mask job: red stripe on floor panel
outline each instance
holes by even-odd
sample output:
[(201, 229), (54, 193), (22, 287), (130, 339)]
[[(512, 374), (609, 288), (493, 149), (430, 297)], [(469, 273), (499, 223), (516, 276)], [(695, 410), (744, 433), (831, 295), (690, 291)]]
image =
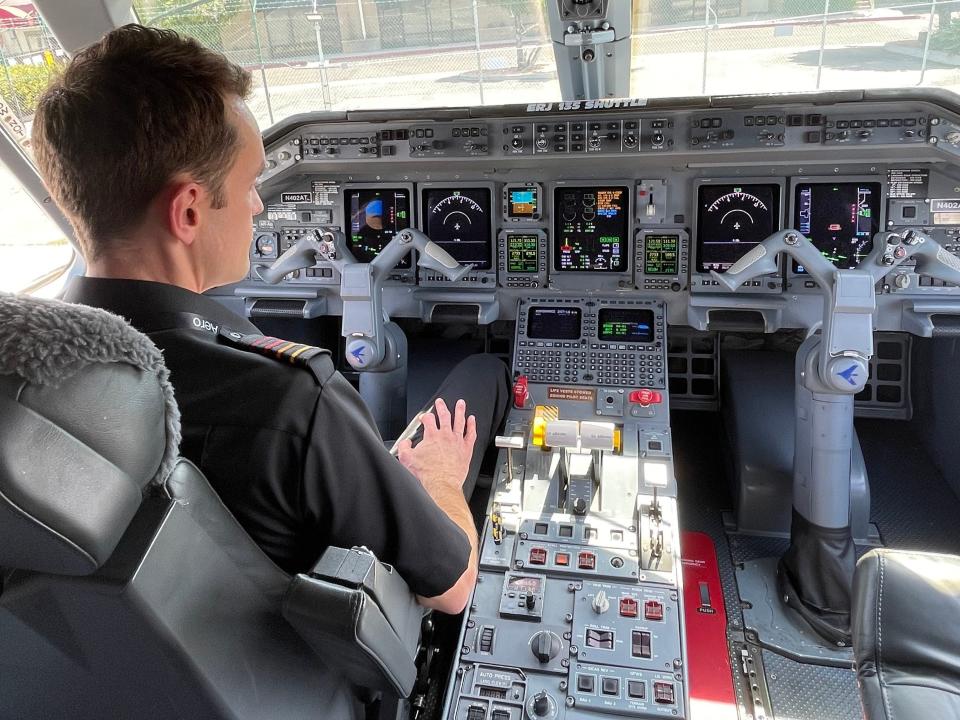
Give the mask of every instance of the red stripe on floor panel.
[(726, 616), (721, 582), (713, 541), (707, 534), (683, 531), (681, 538), (688, 665), (690, 681), (691, 720), (737, 720), (738, 716), (726, 636)]

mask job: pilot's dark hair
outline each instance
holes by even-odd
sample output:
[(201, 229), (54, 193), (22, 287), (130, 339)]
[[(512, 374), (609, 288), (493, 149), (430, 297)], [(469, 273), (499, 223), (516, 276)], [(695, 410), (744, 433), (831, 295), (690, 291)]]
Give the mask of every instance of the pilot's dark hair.
[(238, 132), (226, 115), (226, 95), (249, 96), (250, 74), (221, 55), (176, 32), (130, 24), (110, 32), (103, 39), (78, 53), (40, 98), (33, 128), (34, 153), (40, 170), (53, 197), (72, 222), (85, 259), (93, 260), (109, 247), (110, 242), (136, 229), (143, 221), (150, 203), (175, 175), (184, 172), (211, 191), (215, 207), (224, 206), (223, 179), (238, 151)]

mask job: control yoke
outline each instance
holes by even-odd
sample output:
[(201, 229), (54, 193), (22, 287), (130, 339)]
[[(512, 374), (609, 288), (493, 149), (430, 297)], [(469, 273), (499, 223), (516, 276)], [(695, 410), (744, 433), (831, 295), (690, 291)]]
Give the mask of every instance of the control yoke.
[(319, 261), (329, 261), (341, 275), (340, 293), (343, 304), (342, 334), (346, 339), (346, 360), (355, 370), (376, 371), (389, 371), (406, 362), (404, 357), (399, 357), (406, 344), (398, 337), (399, 329), (391, 323), (382, 306), (382, 289), (384, 280), (406, 254), (416, 248), (418, 265), (440, 273), (452, 281), (458, 280), (472, 269), (472, 265), (462, 266), (448, 253), (419, 230), (409, 228), (399, 231), (370, 263), (359, 263), (348, 248), (344, 234), (336, 228), (324, 226), (305, 236), (280, 256), (272, 266), (257, 267), (257, 274), (267, 283), (276, 284), (288, 273), (313, 266)]
[(867, 380), (867, 364), (873, 353), (873, 314), (876, 308), (875, 286), (886, 274), (910, 258), (916, 258), (917, 272), (952, 283), (960, 284), (960, 261), (926, 234), (912, 230), (900, 235), (891, 231), (875, 234), (873, 251), (853, 270), (838, 269), (824, 257), (810, 240), (795, 230), (788, 229), (771, 235), (747, 253), (724, 273), (712, 272), (713, 279), (733, 291), (748, 281), (777, 271), (777, 254), (785, 253), (797, 261), (818, 284), (824, 296), (823, 341), (827, 352), (821, 352), (818, 365), (820, 381), (824, 386), (818, 391), (842, 394), (856, 394), (862, 390)]
[(822, 255), (809, 239), (793, 229), (775, 233), (747, 253), (724, 274), (713, 272), (713, 278), (732, 291), (753, 278), (778, 271), (776, 256), (783, 252), (796, 260), (818, 283), (825, 300), (821, 336), (811, 333), (797, 350), (795, 392), (795, 429), (791, 539), (790, 547), (780, 560), (777, 577), (779, 595), (832, 644), (850, 645), (850, 599), (856, 558), (850, 526), (850, 466), (854, 434), (854, 396), (863, 389), (869, 376), (868, 364), (873, 352), (873, 316), (876, 306), (875, 286), (887, 273), (910, 258), (915, 258), (917, 272), (960, 285), (960, 261), (925, 234), (911, 230), (902, 235), (885, 231), (874, 236), (872, 252), (854, 269), (838, 269)]

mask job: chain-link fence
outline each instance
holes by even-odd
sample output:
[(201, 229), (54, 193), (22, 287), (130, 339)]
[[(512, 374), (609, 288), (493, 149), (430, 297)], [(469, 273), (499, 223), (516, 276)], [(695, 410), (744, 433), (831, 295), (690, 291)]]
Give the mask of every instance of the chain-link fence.
[[(960, 90), (960, 23), (951, 23), (951, 12), (956, 3), (914, 3), (875, 8), (866, 0), (825, 0), (755, 0), (749, 10), (743, 6), (733, 15), (727, 0), (707, 0), (699, 4), (699, 22), (690, 21), (688, 11), (676, 12), (674, 25), (648, 26), (634, 33), (631, 94), (645, 96), (758, 93), (916, 86), (921, 85)], [(662, 24), (671, 20), (663, 10), (657, 17)], [(948, 42), (957, 37), (955, 49)]]
[[(255, 78), (251, 105), (263, 127), (305, 111), (545, 102), (561, 98), (544, 0), (135, 0), (134, 7), (141, 21), (190, 35), (249, 69)], [(634, 0), (631, 94), (638, 97), (775, 92), (926, 85), (960, 90), (960, 23), (950, 19), (959, 2), (891, 3), (895, 0)], [(65, 57), (52, 35), (35, 13), (21, 20), (0, 20), (0, 92), (8, 105), (28, 124), (37, 96)]]

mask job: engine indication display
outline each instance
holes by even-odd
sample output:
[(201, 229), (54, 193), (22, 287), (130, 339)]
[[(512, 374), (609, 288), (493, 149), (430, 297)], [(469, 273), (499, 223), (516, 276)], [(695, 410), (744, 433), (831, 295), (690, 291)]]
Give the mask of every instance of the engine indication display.
[(424, 228), (427, 235), (462, 264), (472, 264), (478, 269), (491, 269), (492, 246), (490, 209), (491, 196), (488, 188), (466, 188), (462, 189), (440, 188), (427, 188), (423, 190)]
[(555, 191), (554, 203), (556, 216), (555, 225), (554, 266), (556, 270), (564, 271), (625, 272), (628, 268), (627, 239), (629, 212), (628, 202), (629, 194), (627, 187), (557, 187)]
[(554, 307), (532, 306), (529, 311), (527, 336), (532, 339), (559, 340), (576, 340), (580, 338), (581, 332), (581, 309), (573, 306)]
[(699, 187), (698, 197), (697, 264), (699, 272), (719, 271), (724, 272), (750, 250), (779, 228), (780, 214), (780, 186), (776, 184), (704, 184)]
[(644, 274), (652, 276), (676, 276), (679, 272), (679, 247), (680, 239), (678, 234), (647, 234), (644, 241)]
[[(838, 183), (805, 183), (796, 185), (794, 221), (796, 229), (811, 240), (824, 256), (840, 269), (854, 269), (872, 250), (872, 238), (879, 230), (880, 183), (866, 182), (842, 182)], [(794, 272), (800, 274), (805, 273), (803, 267), (794, 263)]]
[(599, 330), (598, 339), (603, 342), (630, 342), (649, 343), (654, 341), (654, 315), (651, 310), (639, 309), (601, 308), (598, 314)]
[[(399, 231), (410, 227), (409, 194), (407, 189), (381, 188), (353, 188), (346, 191), (350, 215), (350, 231), (348, 243), (351, 251), (359, 262), (371, 262), (393, 237)], [(412, 265), (409, 253), (398, 263), (397, 267), (408, 268)]]
[(530, 233), (511, 233), (506, 233), (507, 272), (523, 274), (537, 273), (539, 269), (538, 262), (539, 239), (538, 235)]

